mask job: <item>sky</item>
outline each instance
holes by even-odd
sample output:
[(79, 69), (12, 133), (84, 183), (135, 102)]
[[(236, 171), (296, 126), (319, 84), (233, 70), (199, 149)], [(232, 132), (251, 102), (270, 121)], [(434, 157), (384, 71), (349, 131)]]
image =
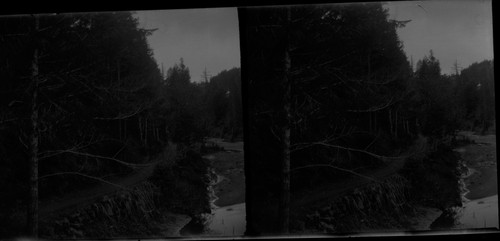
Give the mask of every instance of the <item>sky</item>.
[[(404, 45), (404, 49), (409, 59), (413, 58), (415, 66), (418, 60), (422, 59), (432, 49), (435, 57), (440, 61), (442, 73), (447, 74), (454, 73), (453, 66), (456, 60), (461, 68), (465, 68), (475, 62), (493, 58), (492, 10), (490, 0), (436, 0), (432, 1), (410, 1), (388, 2), (384, 5), (389, 11), (389, 18), (399, 20), (412, 20), (403, 28), (398, 29), (398, 34)], [(239, 35), (237, 13), (236, 8), (209, 8), (203, 9), (157, 10), (136, 12), (140, 27), (149, 29), (158, 28), (148, 39), (159, 67), (163, 64), (165, 72), (182, 58), (190, 70), (192, 81), (200, 81), (205, 67), (210, 75), (214, 76), (224, 70), (240, 66)]]
[(417, 61), (429, 55), (429, 50), (433, 49), (433, 54), (440, 62), (442, 74), (449, 74), (454, 73), (453, 64), (457, 61), (460, 67), (465, 68), (475, 62), (479, 62), (486, 59), (493, 60), (493, 33), (491, 1), (475, 0), (448, 1), (440, 0), (434, 0), (436, 1), (390, 2), (384, 5), (389, 11), (389, 18), (399, 20), (413, 20), (404, 27), (398, 30), (398, 34), (404, 45), (404, 49), (409, 59), (412, 57), (416, 66)]
[(206, 9), (155, 10), (149, 11), (137, 11), (135, 16), (139, 21), (139, 27), (149, 29), (159, 28), (148, 39), (149, 45), (160, 68), (163, 62), (165, 74), (169, 68), (180, 62), (180, 58), (183, 58), (185, 65), (190, 69), (191, 81), (199, 82), (206, 67), (206, 69), (209, 75), (215, 76), (222, 71), (230, 69), (234, 67), (240, 67), (239, 35), (237, 9), (235, 8), (208, 8)]

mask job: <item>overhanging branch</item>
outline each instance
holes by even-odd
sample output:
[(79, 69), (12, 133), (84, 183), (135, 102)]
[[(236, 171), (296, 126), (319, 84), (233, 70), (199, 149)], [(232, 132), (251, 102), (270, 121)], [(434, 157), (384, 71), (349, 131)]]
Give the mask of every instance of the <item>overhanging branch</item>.
[(100, 120), (117, 120), (126, 119), (135, 115), (141, 112), (143, 109), (144, 108), (140, 107), (138, 109), (133, 112), (132, 112), (128, 114), (122, 114), (115, 117), (111, 117), (107, 118), (103, 117), (96, 117), (93, 119)]
[(51, 154), (46, 155), (38, 158), (40, 159), (40, 160), (60, 154), (64, 153), (68, 153), (78, 155), (86, 156), (101, 159), (110, 160), (121, 164), (132, 168), (142, 168), (152, 166), (157, 164), (161, 162), (162, 161), (158, 161), (144, 164), (137, 164), (125, 162), (115, 158), (97, 155), (92, 154), (88, 153), (75, 151), (75, 149), (69, 149), (67, 150), (63, 150), (55, 151)]
[(333, 165), (327, 164), (313, 164), (309, 165), (299, 167), (295, 168), (294, 168), (290, 171), (294, 171), (307, 168), (322, 167), (327, 167), (331, 168), (345, 172), (373, 181), (379, 183), (383, 183), (375, 179), (361, 174), (348, 169), (341, 168)]
[(107, 181), (103, 179), (98, 177), (92, 176), (77, 172), (59, 172), (57, 173), (49, 174), (38, 178), (38, 180), (54, 176), (65, 175), (76, 175), (99, 181), (116, 187), (124, 189), (129, 191), (133, 191), (133, 190), (121, 185)]
[(378, 106), (372, 107), (368, 109), (362, 110), (347, 110), (348, 112), (361, 113), (370, 112), (374, 112), (382, 110), (388, 107), (394, 103), (393, 101), (394, 97), (390, 97), (392, 98), (386, 103)]
[(374, 157), (380, 160), (384, 161), (388, 159), (400, 159), (408, 157), (406, 156), (401, 156), (391, 157), (379, 155), (365, 150), (361, 149), (352, 148), (338, 145), (331, 144), (324, 142), (313, 142), (309, 143), (296, 144), (293, 146), (299, 146), (299, 147), (292, 149), (291, 152), (295, 151), (300, 150), (314, 146), (321, 146), (328, 147), (345, 150), (357, 152), (366, 154), (367, 155)]

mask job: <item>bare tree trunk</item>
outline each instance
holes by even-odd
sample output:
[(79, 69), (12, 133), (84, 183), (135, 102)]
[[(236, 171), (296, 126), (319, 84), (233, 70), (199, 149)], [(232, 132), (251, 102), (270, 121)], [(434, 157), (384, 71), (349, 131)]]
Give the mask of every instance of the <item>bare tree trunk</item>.
[(398, 111), (396, 108), (395, 117), (395, 135), (397, 139), (398, 133)]
[(406, 119), (406, 130), (407, 134), (410, 134), (409, 123), (408, 119), (407, 121)]
[(390, 108), (389, 111), (389, 116), (390, 130), (390, 134), (393, 135), (393, 129), (392, 116), (392, 112)]
[(138, 118), (138, 124), (139, 130), (140, 140), (143, 141), (143, 136), (142, 123), (141, 119), (143, 118), (139, 117)]
[(121, 76), (120, 78), (120, 72), (121, 72), (120, 68), (120, 64), (119, 59), (116, 60), (117, 70), (117, 75), (118, 85), (121, 85), (120, 80)]
[(119, 124), (118, 122), (119, 126), (118, 124), (119, 128), (119, 139), (122, 140), (122, 120), (120, 119), (118, 120)]
[(284, 102), (284, 122), (282, 134), (282, 188), (281, 186), (282, 192), (279, 211), (280, 223), (280, 231), (285, 234), (289, 233), (290, 202), (290, 132), (291, 110), (291, 94), (290, 71), (291, 66), (290, 49), (290, 34), (291, 10), (288, 6), (286, 14), (286, 37), (285, 35), (286, 46), (284, 58), (284, 69), (283, 82), (285, 89), (283, 98)]
[(369, 132), (372, 133), (372, 112), (369, 112)]
[[(37, 102), (39, 80), (38, 82), (39, 68), (38, 63), (39, 53), (38, 46), (35, 46), (32, 62), (32, 69), (31, 78), (33, 87), (32, 94), (31, 117), (31, 132), (29, 149), (30, 161), (29, 165), (30, 167), (30, 201), (29, 203), (27, 221), (29, 234), (34, 238), (38, 238), (38, 146), (39, 142), (38, 129), (39, 116)], [(39, 20), (37, 16), (35, 16), (35, 24), (34, 31), (37, 32), (39, 28)]]
[(156, 133), (156, 127), (153, 119), (152, 128), (151, 126), (152, 138), (153, 140), (157, 140)]
[(403, 129), (404, 133), (408, 134), (406, 133), (408, 133), (407, 128), (407, 121), (405, 120), (401, 121), (403, 122)]
[(168, 121), (165, 121), (165, 133), (164, 131), (165, 135), (165, 140), (169, 140), (169, 136), (168, 125)]
[(146, 116), (145, 123), (145, 129), (144, 127), (145, 131), (144, 136), (145, 146), (147, 146), (148, 138), (147, 140), (148, 136), (148, 119)]
[(125, 119), (124, 122), (124, 140), (128, 139), (127, 138), (127, 119)]
[(418, 120), (418, 118), (416, 118), (415, 121), (415, 126), (416, 134), (420, 134), (420, 128)]

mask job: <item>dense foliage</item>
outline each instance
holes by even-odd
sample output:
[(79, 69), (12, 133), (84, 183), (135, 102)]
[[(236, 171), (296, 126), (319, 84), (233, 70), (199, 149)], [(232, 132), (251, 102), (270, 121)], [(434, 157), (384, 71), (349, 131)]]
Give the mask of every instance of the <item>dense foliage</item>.
[[(138, 27), (138, 20), (129, 12), (105, 13), (94, 13), (7, 17), (0, 19), (0, 76), (1, 80), (0, 113), (0, 183), (4, 199), (1, 203), (2, 229), (0, 233), (12, 233), (7, 223), (23, 228), (24, 219), (9, 223), (14, 216), (22, 213), (29, 202), (29, 188), (34, 186), (29, 180), (33, 158), (39, 161), (38, 172), (39, 197), (43, 200), (72, 191), (101, 183), (98, 179), (105, 180), (129, 173), (135, 169), (153, 165), (159, 159), (164, 158), (164, 150), (173, 143), (179, 144), (181, 148), (192, 148), (209, 134), (234, 139), (242, 134), (240, 82), (239, 69), (224, 71), (205, 83), (200, 84), (191, 82), (189, 70), (182, 61), (169, 69), (165, 78), (160, 71), (147, 42), (147, 37), (155, 31)], [(182, 165), (190, 165), (188, 160)]]
[(475, 63), (461, 71), (459, 76), (456, 76), (457, 80), (456, 89), (459, 106), (462, 111), (461, 126), (465, 129), (473, 130), (477, 129), (480, 133), (484, 133), (489, 130), (495, 129), (495, 93), (493, 60), (486, 60), (479, 63)]

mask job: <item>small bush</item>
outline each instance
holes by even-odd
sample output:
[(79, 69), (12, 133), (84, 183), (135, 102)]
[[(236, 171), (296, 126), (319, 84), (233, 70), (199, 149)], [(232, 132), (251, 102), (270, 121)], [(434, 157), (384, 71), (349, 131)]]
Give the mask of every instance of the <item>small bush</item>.
[(157, 166), (153, 174), (149, 180), (155, 185), (159, 187), (160, 197), (160, 204), (171, 211), (190, 215), (194, 215), (205, 212), (210, 212), (209, 199), (207, 190), (209, 182), (207, 175), (208, 171), (208, 163), (197, 153), (191, 150), (187, 150), (178, 152), (178, 158), (175, 164), (171, 166)]

